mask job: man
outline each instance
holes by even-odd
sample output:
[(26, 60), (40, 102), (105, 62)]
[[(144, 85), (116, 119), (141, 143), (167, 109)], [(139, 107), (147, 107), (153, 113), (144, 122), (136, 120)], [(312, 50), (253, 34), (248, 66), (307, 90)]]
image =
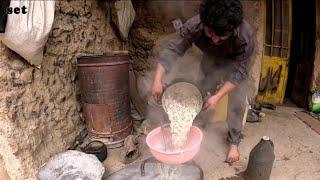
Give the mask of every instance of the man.
[(238, 161), (240, 155), (238, 149), (240, 141), (242, 126), (242, 120), (245, 109), (245, 93), (248, 91), (246, 83), (251, 62), (251, 57), (254, 47), (253, 36), (253, 32), (249, 24), (243, 18), (243, 12), (240, 0), (205, 0), (201, 3), (199, 14), (186, 21), (181, 28), (178, 36), (168, 44), (166, 48), (161, 52), (158, 58), (158, 62), (155, 76), (152, 88), (152, 94), (155, 99), (159, 101), (163, 92), (162, 78), (166, 71), (170, 71), (171, 65), (179, 56), (183, 56), (187, 49), (194, 44), (202, 50), (203, 54), (203, 59), (201, 62), (201, 68), (205, 76), (201, 86), (202, 91), (209, 91), (217, 85), (218, 79), (222, 79), (224, 83), (213, 95), (208, 98), (203, 107), (208, 111), (214, 109), (217, 104), (222, 97), (227, 94), (229, 95), (227, 123), (228, 121), (228, 133), (229, 151), (227, 155), (226, 162), (231, 163)]

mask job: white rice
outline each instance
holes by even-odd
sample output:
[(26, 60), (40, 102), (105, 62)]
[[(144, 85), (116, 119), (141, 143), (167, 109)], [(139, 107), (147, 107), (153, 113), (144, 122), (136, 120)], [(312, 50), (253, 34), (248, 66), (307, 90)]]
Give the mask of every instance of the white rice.
[(164, 94), (163, 105), (170, 121), (170, 124), (172, 136), (172, 142), (175, 149), (182, 149), (185, 145), (187, 141), (187, 136), (189, 131), (196, 116), (201, 109), (202, 105), (202, 100), (201, 95), (199, 91), (196, 87), (191, 84), (187, 83), (178, 83), (169, 87)]

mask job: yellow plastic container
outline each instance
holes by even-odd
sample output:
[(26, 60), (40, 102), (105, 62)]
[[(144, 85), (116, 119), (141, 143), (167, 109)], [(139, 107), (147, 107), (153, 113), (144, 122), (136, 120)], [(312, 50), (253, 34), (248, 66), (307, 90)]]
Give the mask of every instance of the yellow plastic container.
[[(219, 102), (216, 107), (215, 110), (210, 113), (210, 115), (209, 122), (212, 123), (227, 121), (228, 102), (229, 96), (227, 95), (225, 95)], [(246, 103), (246, 109), (245, 111), (242, 119), (243, 125), (244, 126), (246, 122), (247, 115), (248, 109), (248, 100)]]

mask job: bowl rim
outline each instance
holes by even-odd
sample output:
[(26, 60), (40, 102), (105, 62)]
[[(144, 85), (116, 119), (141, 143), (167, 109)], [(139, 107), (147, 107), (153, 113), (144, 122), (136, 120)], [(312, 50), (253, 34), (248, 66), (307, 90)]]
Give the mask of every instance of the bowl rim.
[[(197, 130), (195, 131), (198, 131), (200, 135), (200, 141), (197, 141), (199, 142), (193, 144), (191, 147), (180, 150), (173, 152), (169, 152), (161, 150), (156, 150), (156, 149), (151, 147), (149, 143), (151, 136), (152, 135), (153, 135), (155, 131), (159, 130), (161, 127), (161, 126), (156, 128), (149, 132), (146, 138), (146, 142), (149, 148), (150, 149), (156, 152), (161, 153), (167, 155), (176, 155), (181, 154), (186, 152), (191, 151), (197, 148), (198, 147), (200, 147), (203, 137), (203, 133), (200, 128), (194, 125), (192, 125), (190, 129), (193, 128)], [(169, 124), (166, 124), (163, 126), (167, 125)]]
[(196, 92), (194, 93), (197, 93), (200, 97), (200, 99), (198, 99), (202, 105), (200, 109), (199, 109), (197, 113), (199, 113), (203, 107), (202, 107), (204, 103), (203, 102), (202, 94), (201, 93), (199, 89), (194, 83), (190, 82), (189, 82), (182, 80), (176, 79), (178, 80), (176, 80), (172, 83), (167, 86), (163, 91), (162, 98), (161, 97), (161, 102), (163, 110), (167, 113), (167, 109), (165, 105), (166, 104), (165, 102), (167, 99), (165, 95), (169, 92), (166, 90), (173, 88), (171, 87), (183, 84), (187, 84), (190, 85), (194, 88)]

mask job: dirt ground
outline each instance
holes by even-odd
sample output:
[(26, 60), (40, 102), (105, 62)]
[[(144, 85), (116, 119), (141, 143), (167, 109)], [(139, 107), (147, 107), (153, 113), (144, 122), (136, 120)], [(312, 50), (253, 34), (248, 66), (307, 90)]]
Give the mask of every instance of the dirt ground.
[[(264, 110), (266, 115), (261, 123), (246, 124), (243, 132), (244, 138), (240, 146), (241, 157), (239, 162), (235, 163), (231, 166), (224, 162), (227, 150), (226, 138), (227, 128), (226, 123), (209, 124), (204, 131), (204, 138), (201, 149), (194, 160), (203, 168), (205, 179), (212, 180), (243, 179), (236, 174), (241, 174), (246, 168), (250, 151), (259, 141), (261, 137), (265, 135), (269, 136), (275, 145), (275, 152), (276, 158), (273, 167), (271, 178), (273, 180), (320, 180), (320, 136), (301, 121), (295, 116), (295, 112), (302, 110), (293, 106), (288, 105), (279, 107), (275, 111), (269, 110)], [(110, 150), (108, 159), (104, 162), (107, 172), (111, 173), (125, 167), (119, 160), (119, 149), (115, 150)], [(141, 160), (150, 156), (149, 152), (143, 148)]]

